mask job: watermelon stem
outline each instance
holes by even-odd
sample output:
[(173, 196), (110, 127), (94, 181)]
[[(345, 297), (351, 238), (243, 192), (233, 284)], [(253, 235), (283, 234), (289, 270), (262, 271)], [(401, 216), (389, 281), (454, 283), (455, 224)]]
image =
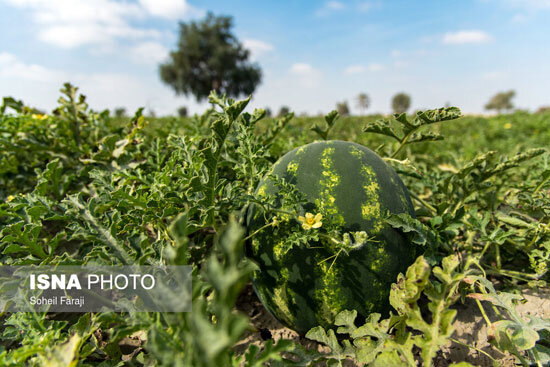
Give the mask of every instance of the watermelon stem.
[[(362, 246), (368, 242), (378, 242), (373, 238), (366, 238), (366, 240), (359, 242), (346, 243), (328, 235), (320, 233), (319, 236), (328, 240), (339, 247), (339, 249), (337, 253), (317, 263), (318, 265), (333, 258), (334, 258), (328, 270), (326, 271), (330, 271), (335, 262), (342, 251), (344, 251), (347, 255), (349, 251), (358, 248)], [(349, 232), (343, 235), (349, 238)], [(366, 236), (366, 233), (363, 234)]]
[(327, 272), (331, 272), (330, 271), (340, 253), (345, 249), (343, 248), (341, 248), (336, 254), (329, 257), (317, 263), (318, 265), (322, 263), (331, 259), (331, 258), (335, 258), (334, 259), (328, 269)]
[(249, 239), (257, 234), (263, 230), (269, 227), (274, 225), (275, 221), (272, 221), (261, 227), (243, 239), (245, 240), (245, 241)]
[(439, 214), (438, 213), (436, 208), (431, 205), (423, 199), (418, 196), (412, 192), (409, 192), (409, 195), (414, 199), (421, 203), (423, 205), (435, 215)]
[(412, 135), (413, 133), (417, 131), (419, 127), (416, 128), (411, 130), (401, 139), (400, 144), (396, 151), (392, 154), (390, 158), (395, 158), (402, 149), (408, 142), (408, 140)]
[(498, 361), (493, 358), (490, 354), (486, 352), (481, 349), (476, 347), (462, 342), (458, 340), (453, 338), (450, 338), (448, 339), (455, 343), (461, 345), (465, 347), (470, 348), (478, 352), (479, 353), (483, 354), (487, 357), (492, 360), (494, 365), (498, 365)]

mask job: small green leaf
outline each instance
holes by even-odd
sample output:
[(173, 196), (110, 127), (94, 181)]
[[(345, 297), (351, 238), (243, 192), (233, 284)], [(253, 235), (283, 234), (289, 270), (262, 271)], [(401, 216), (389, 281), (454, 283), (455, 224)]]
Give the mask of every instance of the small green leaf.
[(325, 120), (328, 126), (331, 127), (333, 126), (336, 121), (339, 117), (339, 115), (337, 111), (335, 110), (333, 110), (326, 115), (325, 116)]
[(408, 365), (404, 362), (403, 362), (396, 351), (384, 351), (378, 355), (376, 359), (373, 364), (373, 367), (385, 367), (390, 366), (401, 367), (405, 367)]

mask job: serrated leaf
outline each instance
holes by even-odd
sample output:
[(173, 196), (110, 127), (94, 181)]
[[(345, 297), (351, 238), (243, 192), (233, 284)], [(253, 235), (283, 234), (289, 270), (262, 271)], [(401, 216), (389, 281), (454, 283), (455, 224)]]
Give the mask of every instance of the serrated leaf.
[(333, 126), (336, 121), (339, 117), (339, 115), (337, 111), (335, 110), (333, 110), (326, 115), (325, 116), (325, 120), (328, 126), (331, 127)]
[(370, 132), (385, 135), (393, 138), (401, 142), (401, 138), (398, 135), (396, 131), (392, 128), (389, 121), (385, 120), (376, 120), (378, 121), (368, 123), (363, 129), (364, 132)]
[(393, 366), (398, 367), (407, 366), (407, 364), (401, 360), (399, 356), (396, 351), (384, 351), (378, 355), (373, 364), (373, 367), (382, 367)]
[(539, 338), (539, 334), (534, 330), (528, 327), (521, 325), (510, 320), (500, 320), (492, 324), (493, 331), (496, 338), (499, 343), (506, 343), (511, 342), (516, 349), (520, 350), (528, 350), (534, 347)]
[(326, 345), (330, 348), (332, 352), (337, 354), (342, 353), (342, 349), (338, 342), (334, 332), (332, 329), (329, 329), (328, 334), (322, 326), (318, 326), (310, 330), (306, 333), (306, 338), (322, 343)]
[(353, 310), (352, 311), (344, 310), (337, 314), (335, 318), (334, 324), (339, 327), (337, 330), (338, 333), (345, 333), (352, 334), (356, 328), (354, 323), (357, 316), (357, 311)]
[(432, 132), (419, 132), (421, 133), (416, 133), (411, 136), (411, 138), (409, 138), (408, 143), (414, 143), (426, 141), (439, 141), (444, 139), (444, 137), (440, 134)]
[(251, 100), (251, 96), (249, 96), (249, 97), (243, 100), (241, 100), (230, 105), (224, 108), (225, 112), (230, 118), (232, 121), (236, 120), (238, 116), (242, 113), (250, 101)]
[(411, 241), (417, 245), (426, 246), (435, 246), (438, 242), (436, 234), (432, 230), (416, 219), (405, 213), (391, 215), (385, 221), (394, 228), (399, 229), (404, 232), (411, 234)]

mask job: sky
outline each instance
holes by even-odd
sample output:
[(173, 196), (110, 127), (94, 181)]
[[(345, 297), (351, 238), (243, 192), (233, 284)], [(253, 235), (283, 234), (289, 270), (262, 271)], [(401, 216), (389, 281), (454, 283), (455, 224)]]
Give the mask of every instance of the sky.
[(187, 106), (191, 113), (203, 111), (207, 106), (190, 96), (178, 96), (160, 81), (158, 68), (177, 44), (179, 23), (200, 20), (210, 11), (217, 15), (231, 15), (234, 20), (234, 33), (251, 52), (253, 61), (259, 64), (263, 73), (262, 83), (253, 94), (252, 107), (268, 107), (275, 112), (284, 104), (297, 113), (328, 113), (338, 102), (347, 101), (354, 112), (358, 112), (356, 97), (361, 92), (367, 93), (371, 100), (370, 113), (386, 113), (391, 111), (391, 97), (398, 92), (406, 92), (412, 96), (412, 109), (436, 108), (446, 105), (458, 106), (464, 113), (482, 113), (489, 98), (499, 91), (516, 90), (515, 105), (519, 108), (534, 110), (543, 105), (550, 105), (550, 0), (440, 0), (418, 1), (403, 0), (367, 1), (286, 1), (142, 0), (128, 1), (106, 0), (0, 0), (0, 96), (12, 96), (32, 106), (48, 111), (55, 107), (63, 83), (69, 81), (79, 87), (93, 109), (124, 107), (130, 112), (142, 106), (160, 115), (174, 114), (179, 106)]

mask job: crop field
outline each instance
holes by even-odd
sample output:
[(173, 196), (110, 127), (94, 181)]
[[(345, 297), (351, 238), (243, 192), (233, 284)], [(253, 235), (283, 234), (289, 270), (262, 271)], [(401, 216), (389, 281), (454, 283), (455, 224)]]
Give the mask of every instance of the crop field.
[[(463, 116), (457, 106), (389, 116), (342, 116), (296, 117), (291, 113), (274, 119), (248, 99), (236, 101), (211, 93), (211, 109), (192, 117), (145, 117), (140, 109), (130, 118), (115, 118), (106, 111), (91, 111), (80, 91), (67, 83), (62, 90), (57, 109), (42, 114), (20, 101), (5, 97), (0, 110), (0, 265), (188, 265), (192, 267), (192, 312), (175, 313), (131, 312), (64, 313), (4, 312), (0, 315), (0, 366), (95, 366), (452, 366), (546, 366), (550, 364), (550, 307), (549, 302), (550, 224), (550, 113), (517, 112), (492, 116)], [(386, 313), (334, 308), (323, 313), (323, 323), (297, 334), (292, 328), (300, 296), (267, 288), (259, 299), (251, 283), (261, 292), (262, 250), (272, 233), (285, 235), (274, 260), (281, 273), (299, 272), (300, 258), (280, 257), (278, 251), (326, 252), (330, 256), (317, 262), (325, 270), (321, 277), (336, 292), (319, 296), (332, 299), (354, 268), (342, 266), (365, 246), (374, 246), (381, 239), (364, 230), (341, 234), (336, 226), (340, 212), (323, 201), (305, 204), (291, 182), (279, 179), (281, 194), (261, 194), (262, 179), (275, 177), (273, 165), (288, 152), (313, 142), (337, 140), (358, 143), (373, 151), (398, 174), (409, 194), (414, 212), (390, 213), (377, 217), (377, 225), (398, 234), (415, 256), (398, 275), (378, 267), (380, 279), (392, 278), (377, 302), (389, 305)], [(331, 164), (306, 149), (300, 164)], [(263, 227), (250, 224), (251, 207), (262, 208)], [(271, 292), (280, 311), (265, 308), (261, 299)], [(405, 253), (380, 253), (400, 259)], [(372, 284), (361, 285), (368, 291)]]

